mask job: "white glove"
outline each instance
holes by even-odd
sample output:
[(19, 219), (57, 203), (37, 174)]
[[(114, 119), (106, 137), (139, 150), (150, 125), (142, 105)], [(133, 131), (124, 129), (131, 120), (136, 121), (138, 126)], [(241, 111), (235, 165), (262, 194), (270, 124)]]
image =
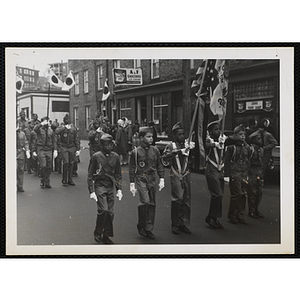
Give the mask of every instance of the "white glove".
[(33, 156), (36, 157), (37, 157), (37, 153), (35, 152), (33, 152)]
[(43, 126), (48, 124), (48, 120), (45, 120), (41, 122), (42, 127)]
[(130, 191), (133, 195), (134, 197), (137, 191), (137, 189), (135, 187), (135, 183), (130, 183)]
[(80, 154), (80, 150), (79, 150), (75, 152), (75, 156), (79, 156)]
[(102, 132), (102, 128), (100, 127), (98, 127), (96, 131), (98, 132)]
[(188, 148), (184, 148), (182, 149), (181, 150), (182, 154), (186, 156), (189, 156), (189, 149)]
[(57, 150), (54, 150), (53, 154), (54, 160), (58, 155), (58, 154)]
[(117, 190), (117, 192), (116, 196), (119, 200), (120, 202), (123, 196), (122, 191), (122, 190)]
[(220, 144), (224, 144), (227, 138), (227, 135), (226, 137), (223, 133), (223, 135), (220, 135), (218, 140)]
[(224, 177), (224, 181), (225, 183), (229, 183), (230, 180), (229, 177)]
[(68, 123), (65, 127), (68, 129), (71, 129), (71, 125), (69, 124)]
[(219, 149), (224, 149), (224, 144), (223, 143), (215, 142), (215, 147)]
[(196, 148), (195, 147), (195, 142), (190, 141), (188, 144), (188, 139), (186, 139), (185, 142), (185, 148), (190, 149)]
[(164, 188), (165, 184), (164, 182), (164, 178), (160, 178), (159, 185), (158, 184), (159, 188), (159, 192), (160, 191)]
[(92, 199), (96, 201), (97, 203), (97, 197), (95, 193), (96, 192), (92, 192), (91, 194), (90, 192), (90, 199)]
[(30, 151), (26, 151), (26, 156), (28, 160), (30, 157)]

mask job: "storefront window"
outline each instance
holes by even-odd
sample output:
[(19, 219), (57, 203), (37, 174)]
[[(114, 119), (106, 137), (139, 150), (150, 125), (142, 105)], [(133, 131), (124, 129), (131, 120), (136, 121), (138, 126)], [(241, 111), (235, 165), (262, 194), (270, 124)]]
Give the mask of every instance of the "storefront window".
[(152, 98), (152, 103), (153, 111), (152, 116), (153, 114), (153, 120), (156, 125), (155, 126), (159, 137), (168, 137), (168, 106), (167, 99), (164, 99), (163, 94), (159, 95), (153, 95)]
[(131, 120), (131, 100), (129, 99), (122, 99), (120, 102), (120, 111), (121, 113), (120, 118), (125, 117), (129, 120)]

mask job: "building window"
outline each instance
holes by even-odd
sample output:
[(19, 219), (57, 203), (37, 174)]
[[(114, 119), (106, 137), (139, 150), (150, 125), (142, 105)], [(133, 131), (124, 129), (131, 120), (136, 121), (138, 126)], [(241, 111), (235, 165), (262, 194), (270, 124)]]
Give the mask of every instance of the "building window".
[(78, 107), (74, 107), (74, 124), (76, 128), (79, 128), (79, 120), (78, 111)]
[(90, 112), (90, 106), (85, 106), (85, 126), (87, 130), (90, 129), (88, 128), (91, 121)]
[(69, 101), (52, 101), (52, 112), (69, 112)]
[(134, 68), (141, 68), (141, 59), (134, 59)]
[(124, 99), (120, 100), (120, 108), (121, 114), (120, 118), (125, 117), (130, 120), (131, 118), (131, 100), (129, 99)]
[(24, 74), (28, 74), (28, 70), (26, 69), (24, 69)]
[(75, 87), (75, 95), (79, 95), (79, 75), (77, 72), (75, 75), (74, 73)]
[(104, 80), (103, 67), (104, 66), (100, 65), (97, 67), (98, 79), (98, 90), (99, 90), (103, 89), (104, 85)]
[(120, 60), (113, 60), (113, 68), (120, 68)]
[(84, 93), (88, 93), (88, 70), (87, 70), (85, 71), (84, 72)]
[(152, 59), (151, 62), (151, 79), (158, 78), (159, 78), (159, 59)]
[(163, 94), (159, 94), (157, 95), (153, 95), (152, 98), (152, 105), (153, 109), (152, 114), (154, 123), (156, 124), (156, 128), (158, 136), (164, 137), (168, 137), (168, 104), (166, 99), (164, 99)]

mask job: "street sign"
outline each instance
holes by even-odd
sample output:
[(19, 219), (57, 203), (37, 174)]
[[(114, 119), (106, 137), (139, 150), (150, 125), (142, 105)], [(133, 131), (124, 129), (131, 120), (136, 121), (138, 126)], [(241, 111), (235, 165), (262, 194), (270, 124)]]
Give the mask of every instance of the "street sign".
[(115, 85), (141, 85), (143, 84), (142, 75), (142, 69), (139, 69), (119, 68), (117, 69), (113, 69), (113, 80)]

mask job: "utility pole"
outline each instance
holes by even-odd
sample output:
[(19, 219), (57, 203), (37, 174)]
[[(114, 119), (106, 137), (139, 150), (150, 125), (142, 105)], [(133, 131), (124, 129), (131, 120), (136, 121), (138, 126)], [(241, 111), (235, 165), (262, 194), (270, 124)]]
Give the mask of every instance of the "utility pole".
[(185, 129), (185, 134), (186, 139), (188, 137), (188, 133), (191, 125), (191, 103), (190, 92), (191, 88), (190, 71), (190, 60), (188, 59), (184, 59), (182, 64), (183, 74), (183, 99), (182, 103), (183, 115), (183, 125)]

